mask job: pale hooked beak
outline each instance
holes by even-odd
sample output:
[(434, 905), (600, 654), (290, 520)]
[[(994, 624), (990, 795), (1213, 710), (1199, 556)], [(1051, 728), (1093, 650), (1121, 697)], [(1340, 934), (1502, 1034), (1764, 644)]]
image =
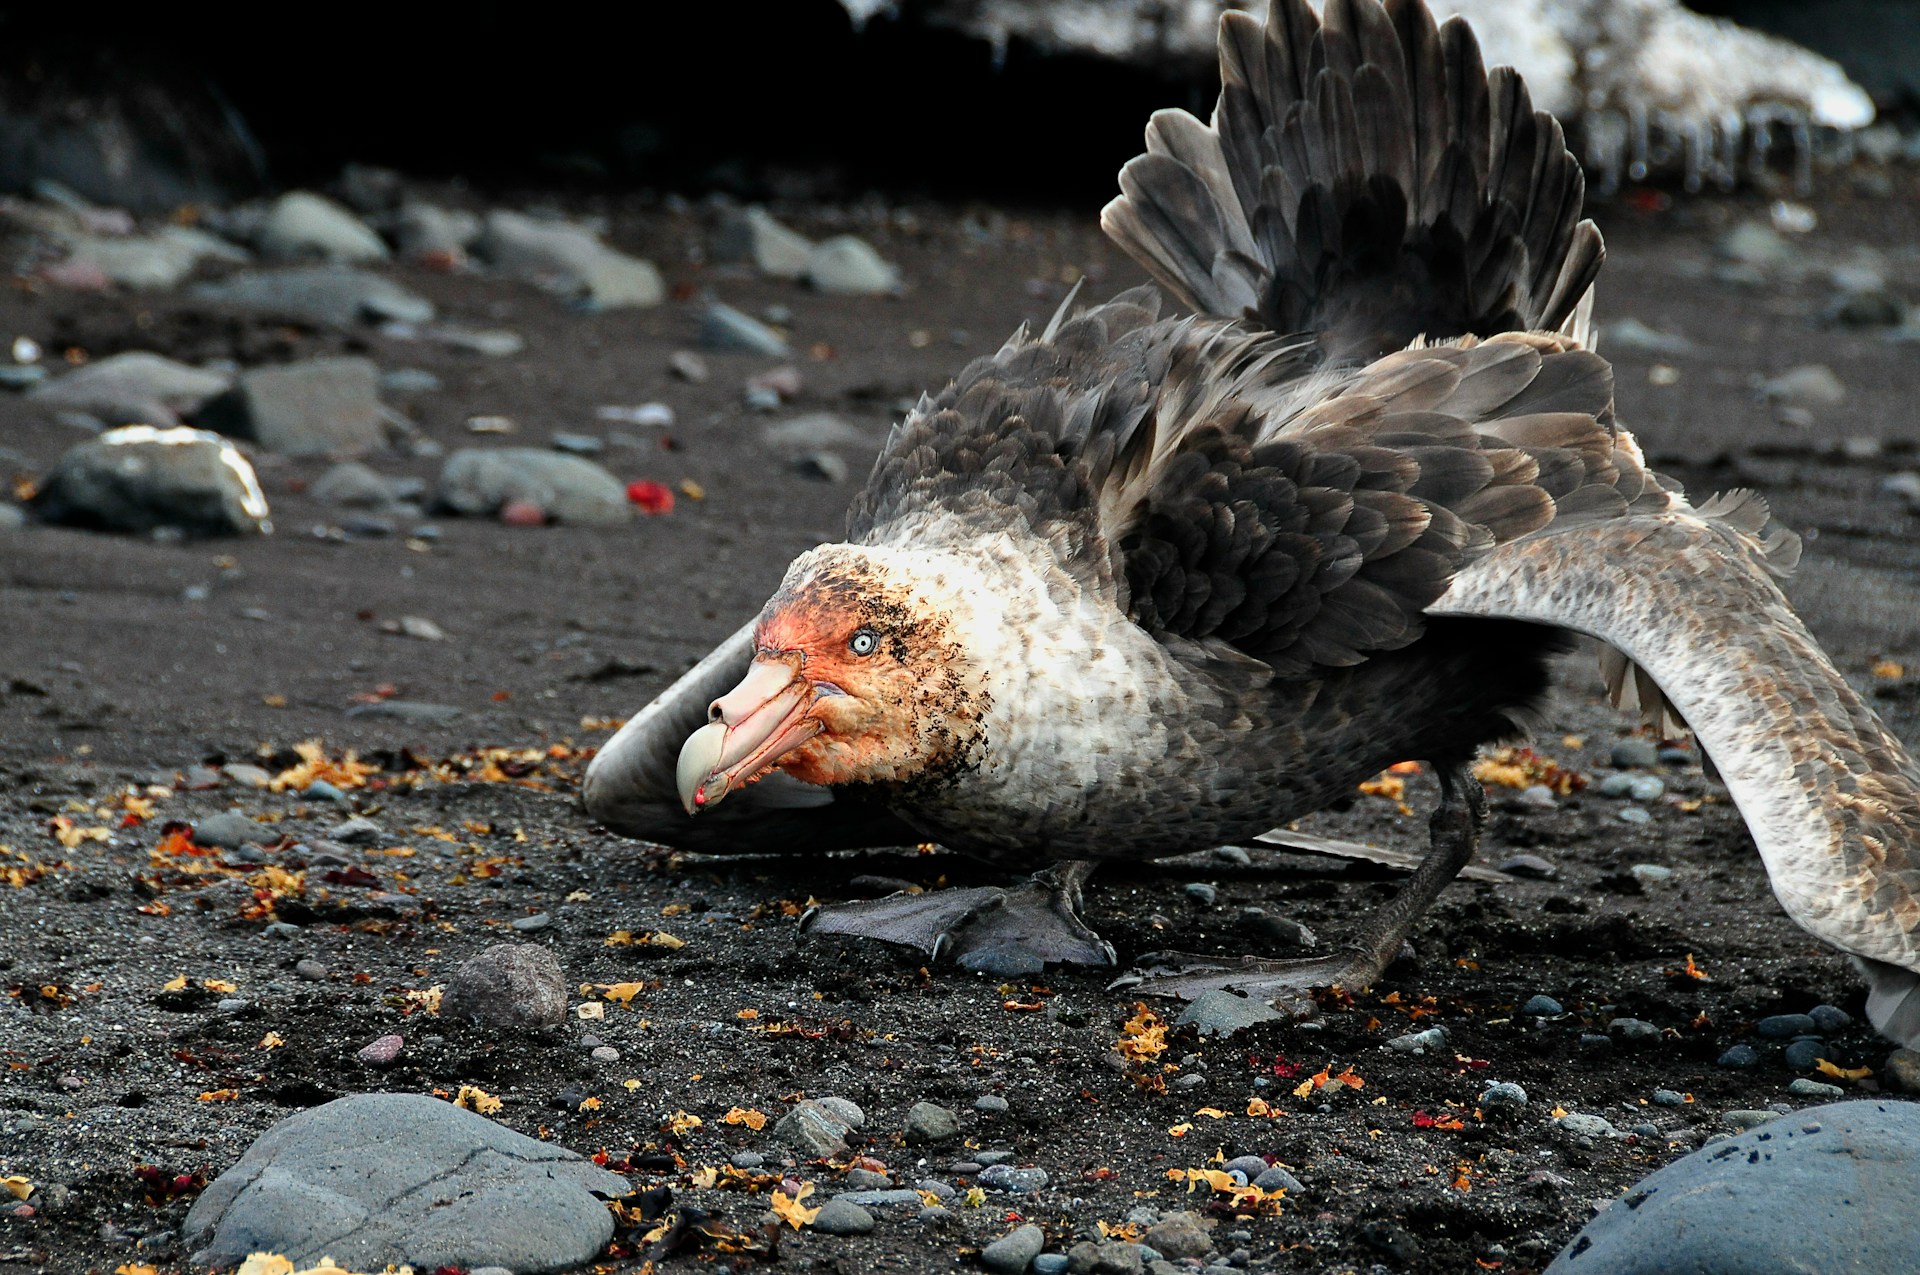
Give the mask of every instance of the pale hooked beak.
[(780, 658), (756, 658), (741, 683), (710, 705), (710, 722), (690, 735), (681, 749), (676, 770), (677, 787), (684, 807), (690, 815), (718, 803), (729, 791), (748, 785), (773, 769), (779, 758), (809, 740), (822, 729), (822, 722), (806, 715), (819, 694), (791, 662)]

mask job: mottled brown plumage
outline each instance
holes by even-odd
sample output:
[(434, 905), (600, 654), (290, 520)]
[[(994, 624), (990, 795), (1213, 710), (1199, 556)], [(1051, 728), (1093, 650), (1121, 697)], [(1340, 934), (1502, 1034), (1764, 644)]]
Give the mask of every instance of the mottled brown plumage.
[[(1142, 288), (1011, 338), (896, 426), (849, 515), (847, 541), (804, 554), (762, 616), (628, 725), (588, 772), (587, 807), (612, 827), (698, 849), (817, 849), (928, 838), (1008, 865), (1062, 865), (1027, 890), (886, 901), (823, 913), (815, 927), (956, 951), (964, 961), (1111, 958), (1072, 913), (1091, 861), (1162, 856), (1243, 839), (1329, 804), (1389, 762), (1430, 759), (1443, 785), (1432, 850), (1403, 893), (1335, 957), (1165, 978), (1152, 988), (1178, 995), (1226, 984), (1273, 996), (1374, 978), (1427, 904), (1472, 854), (1481, 800), (1466, 766), (1476, 748), (1525, 729), (1570, 632), (1601, 639), (1609, 688), (1655, 715), (1683, 714), (1729, 781), (1790, 916), (1864, 961), (1875, 1022), (1899, 1040), (1920, 1038), (1920, 879), (1907, 855), (1920, 829), (1920, 770), (1821, 655), (1772, 582), (1798, 548), (1745, 493), (1696, 506), (1652, 472), (1613, 415), (1611, 368), (1590, 349), (1587, 317), (1601, 240), (1579, 213), (1583, 179), (1559, 132), (1510, 71), (1486, 72), (1464, 24), (1436, 25), (1420, 3), (1328, 0), (1323, 21), (1301, 0), (1274, 0), (1266, 27), (1233, 13), (1221, 22), (1222, 96), (1210, 126), (1180, 112), (1158, 112), (1102, 223), (1196, 317), (1162, 317), (1158, 295)], [(676, 785), (697, 821), (666, 816)]]

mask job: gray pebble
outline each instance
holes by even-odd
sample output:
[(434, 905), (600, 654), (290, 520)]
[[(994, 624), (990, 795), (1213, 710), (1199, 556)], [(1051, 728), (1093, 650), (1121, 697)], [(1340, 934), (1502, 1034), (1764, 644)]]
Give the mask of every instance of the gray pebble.
[(379, 1068), (391, 1065), (398, 1057), (404, 1046), (404, 1038), (398, 1034), (390, 1034), (381, 1037), (361, 1048), (356, 1055), (359, 1061), (368, 1066)]
[(216, 1011), (221, 1014), (234, 1015), (243, 1013), (251, 1008), (251, 1001), (242, 997), (222, 998), (216, 1005)]
[(1609, 1025), (1610, 1033), (1620, 1039), (1632, 1042), (1644, 1042), (1658, 1040), (1661, 1033), (1657, 1026), (1647, 1021), (1628, 1017), (1614, 1019)]
[(1044, 1232), (1037, 1225), (1027, 1224), (985, 1246), (980, 1254), (983, 1265), (1000, 1275), (1021, 1275), (1041, 1252), (1045, 1242)]
[(1016, 1158), (1013, 1152), (1005, 1150), (978, 1151), (975, 1155), (975, 1161), (983, 1166), (991, 1166), (1010, 1162)]
[(976, 1111), (989, 1114), (1003, 1114), (1009, 1110), (1009, 1102), (1003, 1097), (991, 1094), (987, 1094), (977, 1097), (972, 1106)]
[(914, 1183), (915, 1190), (933, 1194), (942, 1201), (950, 1200), (957, 1193), (954, 1187), (943, 1180), (935, 1178), (927, 1178)]
[(1020, 1193), (1035, 1193), (1045, 1188), (1050, 1180), (1046, 1171), (1038, 1167), (1016, 1168), (1004, 1164), (991, 1166), (981, 1170), (977, 1178), (979, 1185), (987, 1189)]
[(1630, 869), (1631, 877), (1644, 888), (1653, 888), (1671, 881), (1675, 874), (1673, 869), (1662, 865), (1642, 863), (1633, 865)]
[(516, 1275), (510, 1268), (493, 1265), (472, 1268), (468, 1275)]
[(1220, 1168), (1229, 1173), (1240, 1173), (1250, 1182), (1266, 1171), (1269, 1166), (1263, 1157), (1254, 1155), (1243, 1155), (1227, 1161)]
[(285, 921), (277, 921), (267, 925), (262, 932), (262, 936), (279, 940), (288, 940), (301, 936), (301, 928)]
[(819, 1106), (836, 1117), (850, 1129), (859, 1129), (865, 1124), (865, 1116), (863, 1110), (851, 1100), (843, 1097), (829, 1095), (815, 1100)]
[(1533, 879), (1552, 879), (1558, 875), (1558, 869), (1552, 862), (1540, 856), (1532, 854), (1522, 854), (1507, 858), (1497, 865), (1497, 870), (1510, 875)]
[(1251, 856), (1245, 848), (1238, 846), (1218, 846), (1213, 851), (1213, 855), (1216, 860), (1236, 866), (1245, 867), (1252, 865)]
[(517, 918), (510, 923), (510, 928), (516, 931), (524, 933), (538, 932), (547, 928), (552, 924), (552, 919), (549, 913), (543, 911), (527, 916)]
[(1495, 1082), (1487, 1087), (1478, 1098), (1479, 1104), (1483, 1109), (1496, 1110), (1515, 1110), (1526, 1107), (1529, 1099), (1524, 1087), (1512, 1082)]
[(733, 1153), (729, 1158), (729, 1163), (734, 1167), (744, 1169), (755, 1169), (761, 1167), (765, 1162), (765, 1157), (760, 1153), (748, 1150), (741, 1150)]
[(1844, 1090), (1838, 1086), (1801, 1077), (1790, 1082), (1787, 1088), (1790, 1094), (1800, 1097), (1831, 1099), (1844, 1097)]
[(924, 1101), (914, 1104), (907, 1114), (905, 1136), (909, 1143), (920, 1144), (950, 1141), (958, 1136), (959, 1130), (957, 1119), (953, 1112), (936, 1104)]
[(606, 1045), (601, 1045), (592, 1049), (589, 1056), (593, 1061), (605, 1064), (618, 1062), (622, 1055), (617, 1048)]
[(1675, 766), (1688, 766), (1694, 764), (1696, 759), (1692, 751), (1685, 747), (1660, 747), (1657, 756), (1659, 762), (1664, 765)]
[(1064, 1275), (1069, 1269), (1069, 1258), (1064, 1254), (1044, 1253), (1032, 1258), (1031, 1268), (1035, 1275)]
[(1618, 1130), (1606, 1119), (1596, 1115), (1581, 1113), (1570, 1113), (1556, 1119), (1557, 1126), (1576, 1137), (1597, 1138), (1618, 1136)]
[(1820, 1059), (1826, 1055), (1827, 1048), (1819, 1039), (1810, 1038), (1790, 1042), (1782, 1052), (1782, 1062), (1791, 1071), (1811, 1072), (1815, 1070)]
[(1656, 1088), (1651, 1095), (1651, 1100), (1655, 1105), (1664, 1107), (1675, 1108), (1686, 1105), (1687, 1100), (1685, 1095), (1677, 1091), (1663, 1088)]
[(320, 962), (311, 958), (304, 958), (296, 962), (294, 969), (295, 975), (302, 980), (317, 982), (326, 980), (328, 976), (328, 971), (326, 966)]
[(1760, 1060), (1758, 1052), (1751, 1045), (1737, 1044), (1728, 1048), (1717, 1060), (1717, 1065), (1724, 1068), (1737, 1069), (1749, 1069), (1757, 1066)]
[(1614, 1042), (1610, 1036), (1604, 1034), (1588, 1032), (1584, 1032), (1577, 1038), (1577, 1044), (1580, 1049), (1591, 1052), (1602, 1052), (1611, 1050)]
[(810, 1225), (812, 1230), (829, 1235), (863, 1235), (871, 1232), (876, 1224), (873, 1215), (860, 1205), (836, 1197), (825, 1202)]
[(1824, 1034), (1833, 1034), (1843, 1030), (1851, 1024), (1851, 1016), (1844, 1011), (1831, 1005), (1817, 1005), (1808, 1012), (1815, 1025), (1815, 1029)]
[(252, 818), (239, 812), (226, 812), (195, 822), (192, 837), (199, 844), (216, 848), (233, 849), (249, 842), (256, 842), (266, 835), (266, 830)]
[(1562, 1005), (1552, 998), (1542, 994), (1537, 994), (1525, 1002), (1520, 1011), (1523, 1015), (1542, 1017), (1557, 1017), (1564, 1012)]
[(1815, 1031), (1815, 1023), (1812, 1017), (1806, 1014), (1782, 1014), (1763, 1018), (1756, 1025), (1756, 1030), (1759, 1035), (1768, 1039), (1783, 1040)]
[(1196, 1073), (1191, 1073), (1181, 1076), (1173, 1082), (1176, 1089), (1195, 1089), (1205, 1084), (1206, 1076)]
[(1642, 807), (1630, 805), (1621, 808), (1616, 812), (1616, 816), (1620, 821), (1632, 824), (1645, 824), (1651, 822), (1652, 817), (1651, 813)]
[(1264, 1191), (1284, 1190), (1290, 1194), (1296, 1194), (1304, 1192), (1306, 1188), (1297, 1178), (1285, 1169), (1275, 1165), (1268, 1168), (1252, 1179), (1252, 1185)]
[(1519, 804), (1530, 809), (1553, 809), (1557, 803), (1553, 790), (1545, 785), (1535, 784), (1521, 790), (1516, 799)]
[(1659, 1127), (1647, 1121), (1630, 1126), (1629, 1132), (1635, 1136), (1644, 1139), (1650, 1139), (1659, 1137), (1660, 1133)]
[(1665, 782), (1655, 775), (1636, 775), (1631, 777), (1628, 789), (1628, 795), (1637, 802), (1649, 802), (1657, 800), (1664, 795), (1666, 788)]
[(1724, 1123), (1741, 1132), (1770, 1122), (1779, 1118), (1780, 1113), (1769, 1110), (1747, 1109), (1733, 1109), (1722, 1113), (1721, 1118)]
[(882, 1208), (911, 1206), (917, 1210), (925, 1203), (916, 1191), (905, 1188), (883, 1189), (879, 1187), (838, 1192), (834, 1198), (865, 1208)]
[(1423, 1054), (1431, 1050), (1438, 1051), (1447, 1045), (1447, 1033), (1443, 1027), (1436, 1026), (1422, 1031), (1410, 1033), (1392, 1039), (1387, 1042), (1387, 1047), (1396, 1052), (1414, 1054)]
[(1607, 776), (1594, 786), (1595, 792), (1600, 796), (1612, 798), (1622, 798), (1629, 795), (1635, 776), (1624, 773), (1616, 773)]
[(1202, 906), (1213, 906), (1217, 901), (1218, 892), (1216, 887), (1208, 883), (1202, 882), (1193, 882), (1183, 885), (1183, 891), (1186, 896)]
[(935, 1205), (922, 1208), (916, 1216), (920, 1222), (929, 1224), (946, 1220), (952, 1216), (951, 1210), (943, 1206)]
[(1636, 736), (1617, 741), (1612, 747), (1610, 756), (1611, 764), (1617, 768), (1650, 767), (1658, 763), (1658, 747), (1654, 740)]

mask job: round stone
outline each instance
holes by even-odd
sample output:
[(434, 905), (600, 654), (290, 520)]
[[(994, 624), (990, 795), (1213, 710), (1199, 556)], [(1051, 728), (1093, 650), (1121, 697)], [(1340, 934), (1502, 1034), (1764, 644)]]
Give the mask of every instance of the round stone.
[(872, 1231), (876, 1224), (873, 1215), (864, 1207), (842, 1199), (834, 1198), (824, 1203), (810, 1225), (812, 1230), (829, 1235), (863, 1235)]

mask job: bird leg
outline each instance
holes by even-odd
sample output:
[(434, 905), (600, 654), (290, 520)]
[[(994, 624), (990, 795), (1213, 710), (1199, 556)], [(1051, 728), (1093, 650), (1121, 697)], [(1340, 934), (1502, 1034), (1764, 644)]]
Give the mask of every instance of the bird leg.
[(1071, 860), (1034, 874), (1026, 884), (1010, 889), (989, 886), (951, 889), (915, 894), (903, 892), (875, 900), (817, 907), (802, 918), (801, 929), (815, 933), (846, 934), (914, 947), (936, 959), (951, 953), (962, 967), (1008, 974), (1037, 972), (1050, 962), (1111, 966), (1116, 959), (1113, 947), (1085, 925), (1080, 915), (1083, 884), (1094, 869), (1092, 861)]
[(1486, 818), (1485, 792), (1466, 760), (1435, 764), (1442, 801), (1431, 818), (1429, 852), (1401, 890), (1339, 951), (1324, 957), (1295, 960), (1247, 960), (1232, 964), (1216, 958), (1179, 957), (1177, 966), (1157, 962), (1142, 975), (1117, 979), (1113, 987), (1190, 1000), (1209, 990), (1232, 989), (1270, 1002), (1283, 1011), (1303, 1018), (1313, 1013), (1312, 990), (1336, 986), (1356, 991), (1371, 985), (1393, 960), (1411, 929), (1436, 898), (1471, 860)]

